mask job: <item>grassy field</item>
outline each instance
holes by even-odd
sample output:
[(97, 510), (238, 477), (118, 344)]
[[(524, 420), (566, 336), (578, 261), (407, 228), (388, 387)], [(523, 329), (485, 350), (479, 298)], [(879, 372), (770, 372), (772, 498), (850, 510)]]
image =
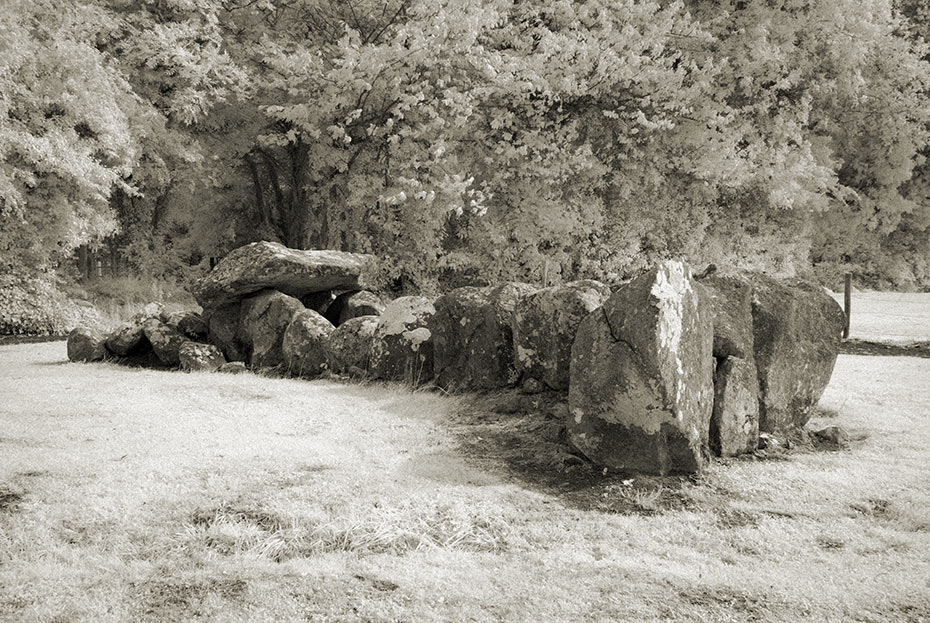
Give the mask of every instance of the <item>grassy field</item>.
[(125, 369), (108, 364), (67, 364), (63, 342), (0, 346), (0, 620), (5, 621), (827, 621), (930, 621), (930, 412), (927, 395), (930, 359), (841, 355), (815, 425), (841, 424), (854, 439), (845, 449), (800, 448), (792, 452), (714, 463), (699, 480), (664, 480), (593, 474), (559, 443), (558, 405), (529, 404), (530, 399), (501, 395), (453, 398), (387, 386)]
[[(930, 341), (930, 296), (924, 293), (872, 292), (862, 292), (854, 290), (852, 294), (852, 309), (850, 331), (850, 338), (886, 342), (895, 342)], [(844, 302), (843, 292), (831, 294), (842, 307)]]

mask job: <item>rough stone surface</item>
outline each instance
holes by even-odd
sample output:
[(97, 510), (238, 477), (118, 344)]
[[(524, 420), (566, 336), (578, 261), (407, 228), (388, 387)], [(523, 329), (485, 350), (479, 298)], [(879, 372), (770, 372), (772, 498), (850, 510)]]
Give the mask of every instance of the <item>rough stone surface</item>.
[(142, 325), (146, 337), (151, 344), (155, 354), (162, 363), (169, 366), (175, 366), (179, 364), (179, 350), (181, 346), (188, 338), (166, 323), (156, 318), (149, 318)]
[(341, 294), (335, 298), (326, 310), (325, 316), (333, 325), (338, 326), (352, 318), (363, 316), (378, 316), (384, 311), (384, 305), (377, 295), (369, 291), (350, 291)]
[(107, 354), (107, 350), (105, 346), (105, 336), (101, 333), (92, 329), (79, 327), (72, 330), (69, 334), (67, 341), (67, 353), (69, 360), (86, 362), (103, 360)]
[(282, 348), (285, 364), (289, 373), (296, 376), (317, 376), (325, 369), (329, 335), (333, 332), (334, 328), (332, 324), (318, 312), (308, 309), (301, 309), (294, 314), (283, 335)]
[(433, 336), (434, 370), (437, 385), (449, 389), (490, 389), (513, 386), (518, 380), (514, 358), (512, 325), (515, 307), (521, 299), (536, 290), (532, 285), (521, 283), (509, 283), (494, 287), (464, 287), (456, 289), (438, 298), (434, 305), (437, 312), (430, 318), (429, 329)]
[(106, 348), (113, 354), (119, 357), (126, 357), (136, 355), (152, 348), (146, 337), (143, 329), (141, 325), (133, 324), (128, 324), (121, 327), (107, 336), (106, 341)]
[(192, 311), (180, 311), (169, 314), (167, 318), (166, 323), (177, 328), (180, 332), (194, 341), (203, 339), (207, 336), (208, 330), (207, 324), (199, 313)]
[(714, 357), (723, 358), (730, 356), (751, 359), (753, 351), (752, 294), (752, 286), (746, 278), (737, 274), (715, 274), (700, 281), (707, 289), (712, 306), (714, 329)]
[(239, 361), (225, 363), (220, 366), (217, 371), (221, 373), (234, 374), (238, 374), (247, 372), (248, 370), (246, 366), (243, 362)]
[(719, 456), (729, 457), (756, 450), (758, 446), (759, 426), (758, 382), (756, 368), (752, 358), (746, 359), (728, 357), (718, 365), (714, 378), (714, 404), (710, 427), (709, 445), (713, 453)]
[(750, 273), (745, 276), (753, 287), (752, 314), (755, 363), (758, 369), (760, 392), (760, 431), (790, 436), (804, 427), (830, 379), (838, 352), (846, 316), (838, 303), (818, 286), (799, 280), (780, 280), (759, 274)]
[(517, 372), (524, 380), (535, 379), (555, 390), (564, 391), (568, 389), (572, 346), (578, 326), (585, 317), (601, 305), (610, 295), (609, 287), (595, 280), (582, 280), (542, 289), (522, 300), (516, 305), (513, 327)]
[(179, 361), (181, 370), (190, 372), (199, 371), (217, 371), (226, 361), (220, 349), (212, 345), (188, 341), (181, 344), (179, 351)]
[(248, 358), (249, 352), (240, 328), (241, 312), (242, 305), (238, 302), (205, 311), (204, 317), (208, 327), (208, 341), (221, 349), (227, 360), (231, 362), (238, 361), (245, 362)]
[(433, 350), (432, 335), (428, 327), (429, 318), (436, 312), (430, 299), (417, 296), (405, 296), (394, 300), (386, 306), (379, 320), (373, 339), (370, 360), (370, 370), (372, 378), (390, 380), (401, 380), (409, 383), (416, 384), (429, 381), (433, 375)]
[(349, 319), (336, 327), (329, 336), (329, 345), (327, 351), (327, 364), (330, 370), (337, 374), (352, 373), (355, 369), (363, 374), (367, 374), (373, 337), (378, 325), (378, 316), (361, 316)]
[(658, 474), (698, 472), (704, 464), (713, 399), (713, 334), (710, 304), (702, 286), (692, 279), (690, 268), (680, 262), (668, 260), (615, 292), (599, 310), (588, 315), (578, 327), (572, 351), (567, 428), (571, 443), (595, 463), (615, 469)]
[(338, 289), (360, 289), (361, 274), (372, 256), (329, 250), (298, 250), (289, 248), (277, 243), (263, 241), (249, 244), (234, 250), (219, 262), (213, 270), (195, 282), (192, 291), (197, 302), (204, 308), (212, 308), (241, 299), (247, 295), (265, 289), (271, 288), (298, 298), (310, 293)]
[(243, 341), (249, 354), (248, 363), (251, 368), (274, 367), (285, 363), (282, 345), (285, 331), (290, 324), (296, 313), (306, 309), (300, 301), (295, 298), (274, 290), (266, 290), (242, 300), (239, 330)]

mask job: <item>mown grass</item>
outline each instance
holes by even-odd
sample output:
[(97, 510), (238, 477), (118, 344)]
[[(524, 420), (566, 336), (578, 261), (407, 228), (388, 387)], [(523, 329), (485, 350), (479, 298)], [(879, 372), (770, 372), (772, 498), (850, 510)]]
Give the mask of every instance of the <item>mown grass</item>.
[(853, 440), (843, 448), (805, 446), (789, 452), (715, 463), (698, 479), (653, 479), (595, 471), (563, 445), (559, 423), (563, 407), (548, 396), (451, 397), (390, 386), (127, 369), (107, 364), (66, 364), (63, 342), (0, 347), (0, 621), (930, 621), (930, 497), (925, 469), (930, 455), (930, 420), (925, 389), (930, 359), (841, 356), (815, 425), (841, 424)]

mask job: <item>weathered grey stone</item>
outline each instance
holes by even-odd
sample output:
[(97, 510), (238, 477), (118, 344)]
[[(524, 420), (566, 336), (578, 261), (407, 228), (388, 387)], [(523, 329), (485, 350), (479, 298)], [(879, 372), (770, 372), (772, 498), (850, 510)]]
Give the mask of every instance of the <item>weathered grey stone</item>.
[(702, 468), (707, 447), (709, 423), (713, 404), (713, 334), (710, 305), (702, 286), (692, 279), (690, 268), (678, 261), (666, 261), (620, 289), (579, 324), (572, 350), (568, 429), (570, 442), (595, 463), (615, 469), (659, 474), (694, 473)]
[(221, 373), (232, 374), (238, 374), (247, 372), (248, 370), (246, 366), (243, 362), (239, 361), (225, 363), (220, 366), (217, 371)]
[(306, 309), (300, 301), (295, 298), (274, 290), (266, 290), (242, 300), (239, 329), (240, 334), (249, 354), (248, 364), (252, 369), (277, 366), (285, 363), (282, 345), (285, 331), (297, 313)]
[(454, 290), (438, 298), (434, 304), (436, 312), (429, 320), (428, 326), (433, 338), (434, 369), (437, 386), (449, 389), (489, 389), (513, 386), (518, 380), (514, 358), (512, 325), (515, 307), (521, 299), (535, 291), (533, 286), (523, 283), (510, 283), (495, 287), (465, 287)]
[(135, 355), (151, 349), (151, 345), (148, 341), (141, 325), (133, 324), (128, 324), (121, 327), (107, 336), (106, 341), (106, 348), (113, 354), (119, 357), (126, 357)]
[(325, 316), (333, 325), (338, 326), (352, 318), (363, 316), (378, 316), (384, 311), (384, 305), (375, 293), (368, 291), (350, 291), (341, 294), (335, 298), (326, 310)]
[(714, 378), (715, 397), (710, 427), (709, 445), (715, 455), (727, 457), (753, 451), (758, 448), (759, 422), (758, 379), (753, 358), (745, 359), (727, 356), (717, 368)]
[(162, 363), (168, 366), (175, 366), (179, 364), (179, 350), (181, 345), (189, 339), (172, 327), (156, 318), (149, 318), (143, 322), (142, 326), (146, 337), (150, 344), (155, 354)]
[(752, 310), (754, 352), (760, 387), (760, 431), (789, 437), (803, 428), (830, 379), (837, 356), (845, 322), (845, 315), (838, 303), (818, 286), (799, 280), (780, 280), (760, 274), (747, 273), (746, 278), (753, 287)]
[(373, 339), (370, 360), (370, 370), (372, 378), (390, 380), (401, 380), (415, 384), (421, 383), (431, 380), (433, 373), (433, 352), (432, 335), (428, 327), (428, 320), (436, 311), (430, 299), (417, 296), (406, 296), (396, 299), (387, 305), (381, 316)]
[(221, 349), (227, 360), (231, 362), (238, 361), (245, 362), (249, 356), (249, 350), (242, 333), (240, 325), (242, 304), (237, 302), (227, 305), (223, 305), (218, 308), (206, 310), (204, 316), (205, 321), (208, 327), (208, 341)]
[(343, 374), (357, 372), (352, 375), (367, 374), (373, 338), (378, 325), (378, 316), (360, 316), (347, 320), (338, 326), (329, 336), (329, 342), (327, 352), (327, 364), (332, 373)]
[(747, 359), (752, 357), (753, 349), (752, 298), (752, 286), (747, 279), (739, 274), (718, 274), (700, 280), (700, 283), (706, 287), (711, 300), (714, 326), (714, 356), (721, 359), (730, 356)]
[(208, 327), (201, 314), (190, 310), (174, 312), (168, 315), (166, 323), (178, 329), (182, 334), (195, 341), (204, 339), (208, 333)]
[(298, 250), (289, 248), (277, 243), (263, 241), (249, 244), (234, 250), (219, 262), (213, 270), (195, 282), (192, 291), (198, 303), (205, 308), (212, 308), (239, 300), (251, 293), (270, 288), (298, 298), (314, 292), (338, 289), (360, 289), (361, 274), (372, 256), (329, 250)]
[(179, 362), (181, 370), (190, 372), (201, 371), (217, 371), (226, 361), (220, 349), (212, 345), (188, 341), (181, 344), (179, 351)]
[(284, 333), (282, 347), (285, 364), (289, 373), (296, 376), (317, 376), (325, 370), (328, 338), (334, 329), (333, 325), (318, 312), (308, 309), (301, 309), (294, 314)]
[(542, 289), (520, 301), (515, 308), (513, 328), (517, 373), (525, 380), (534, 378), (554, 390), (564, 391), (568, 389), (572, 346), (578, 325), (587, 315), (600, 306), (610, 295), (609, 287), (595, 280), (580, 280)]
[(105, 335), (96, 330), (84, 327), (79, 327), (74, 329), (69, 333), (67, 341), (67, 354), (70, 361), (83, 362), (99, 361), (105, 358), (107, 354), (105, 346)]

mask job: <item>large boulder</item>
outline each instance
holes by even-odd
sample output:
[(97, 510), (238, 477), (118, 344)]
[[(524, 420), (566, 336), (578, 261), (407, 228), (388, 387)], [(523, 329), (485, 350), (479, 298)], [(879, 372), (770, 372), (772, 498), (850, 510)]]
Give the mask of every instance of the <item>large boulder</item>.
[(169, 314), (166, 321), (169, 325), (176, 327), (180, 332), (192, 340), (202, 340), (208, 335), (208, 326), (201, 314), (188, 310), (186, 311), (180, 311)]
[(301, 309), (294, 314), (283, 335), (282, 350), (285, 364), (289, 373), (296, 376), (317, 376), (323, 371), (326, 365), (326, 356), (329, 336), (334, 330), (333, 324), (316, 311), (309, 309)]
[(179, 361), (181, 370), (190, 372), (203, 371), (207, 371), (212, 372), (217, 370), (226, 363), (226, 361), (220, 349), (212, 345), (188, 341), (181, 344), (179, 351)]
[(430, 299), (418, 296), (405, 296), (394, 300), (386, 306), (379, 320), (373, 339), (370, 357), (370, 372), (373, 379), (400, 380), (415, 384), (425, 382), (431, 379), (433, 374), (433, 351), (432, 334), (428, 327), (429, 318), (436, 312)]
[(782, 280), (755, 273), (747, 273), (746, 278), (752, 286), (752, 319), (755, 362), (758, 369), (760, 393), (760, 432), (790, 435), (800, 430), (809, 420), (811, 412), (830, 380), (837, 356), (845, 322), (845, 315), (840, 305), (819, 286), (798, 279)]
[(104, 359), (107, 355), (107, 350), (105, 346), (106, 336), (100, 332), (89, 328), (79, 327), (72, 330), (69, 334), (67, 340), (67, 354), (70, 361), (83, 362), (98, 361)]
[(270, 288), (298, 298), (314, 292), (338, 289), (346, 290), (359, 289), (362, 273), (371, 256), (330, 250), (297, 250), (286, 247), (278, 243), (263, 241), (249, 244), (234, 250), (219, 262), (212, 271), (195, 282), (191, 290), (198, 303), (205, 308), (213, 308), (236, 301), (252, 293)]
[(362, 316), (378, 316), (384, 311), (384, 305), (377, 295), (369, 291), (348, 291), (337, 296), (327, 307), (325, 316), (333, 325), (338, 326), (350, 319)]
[(142, 353), (151, 349), (151, 345), (146, 338), (144, 330), (141, 325), (133, 323), (124, 325), (107, 336), (106, 341), (106, 347), (110, 352), (118, 357), (130, 357)]
[(229, 362), (245, 362), (249, 356), (249, 350), (242, 333), (240, 324), (241, 320), (242, 305), (240, 301), (205, 311), (204, 318), (208, 328), (208, 341), (222, 350), (225, 357)]
[(524, 381), (534, 379), (554, 390), (565, 391), (569, 388), (571, 352), (578, 326), (585, 317), (601, 305), (610, 295), (610, 288), (604, 284), (593, 280), (580, 280), (542, 289), (523, 299), (517, 304), (514, 315), (513, 330), (517, 372)]
[(511, 386), (518, 380), (514, 356), (512, 323), (515, 308), (520, 300), (536, 290), (533, 286), (523, 283), (509, 283), (494, 287), (464, 287), (456, 289), (438, 298), (434, 304), (436, 312), (428, 321), (433, 340), (435, 381), (441, 387), (451, 389), (490, 389)]
[(373, 338), (379, 323), (378, 316), (362, 316), (346, 320), (330, 333), (327, 354), (327, 366), (335, 374), (355, 373), (360, 375), (367, 374)]
[(597, 310), (580, 322), (572, 350), (567, 429), (571, 443), (594, 462), (614, 469), (665, 475), (671, 473), (695, 473), (703, 467), (713, 400), (713, 333), (710, 304), (702, 286), (693, 280), (689, 266), (677, 261), (666, 261), (618, 290)]
[(731, 356), (724, 359), (717, 367), (714, 378), (714, 404), (709, 430), (709, 445), (712, 452), (718, 456), (729, 457), (756, 450), (759, 442), (759, 394), (757, 372), (753, 358), (740, 358)]
[(240, 315), (239, 334), (249, 354), (248, 363), (253, 369), (278, 366), (285, 363), (282, 345), (285, 331), (296, 314), (306, 309), (298, 299), (274, 290), (266, 290), (243, 300)]
[(143, 322), (142, 327), (146, 337), (158, 359), (167, 366), (176, 366), (180, 363), (179, 351), (182, 344), (189, 340), (176, 329), (157, 318), (149, 318)]

